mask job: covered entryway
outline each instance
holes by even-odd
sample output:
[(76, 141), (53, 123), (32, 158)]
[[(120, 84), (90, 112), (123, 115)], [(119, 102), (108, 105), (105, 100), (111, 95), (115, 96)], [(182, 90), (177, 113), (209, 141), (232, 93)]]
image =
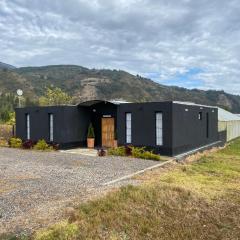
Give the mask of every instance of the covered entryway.
[(114, 147), (114, 142), (117, 131), (117, 123), (118, 119), (117, 114), (118, 105), (121, 103), (118, 101), (107, 101), (97, 100), (93, 100), (91, 101), (84, 102), (80, 104), (79, 103), (79, 108), (83, 108), (87, 109), (89, 118), (88, 121), (88, 126), (90, 122), (91, 122), (93, 126), (95, 135), (95, 147), (100, 148), (100, 147), (104, 147), (109, 148)]
[(102, 147), (114, 147), (114, 143), (115, 127), (114, 118), (102, 118)]

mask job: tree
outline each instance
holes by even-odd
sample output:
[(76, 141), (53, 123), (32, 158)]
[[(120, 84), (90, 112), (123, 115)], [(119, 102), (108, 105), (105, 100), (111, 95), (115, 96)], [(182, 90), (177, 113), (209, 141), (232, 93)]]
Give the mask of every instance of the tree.
[(9, 115), (10, 118), (9, 119), (6, 123), (10, 125), (15, 125), (16, 123), (15, 112), (11, 112)]
[(64, 92), (59, 88), (47, 88), (46, 91), (45, 96), (43, 96), (39, 98), (39, 102), (40, 106), (45, 106), (62, 105), (69, 104), (72, 102), (72, 98), (66, 93)]
[(5, 109), (1, 111), (0, 114), (0, 119), (2, 122), (6, 122), (10, 120), (11, 116), (10, 117), (10, 112), (6, 109)]
[(25, 96), (25, 101), (24, 106), (27, 107), (34, 106), (38, 106), (39, 104), (37, 100), (35, 99), (33, 99), (27, 96), (26, 98)]

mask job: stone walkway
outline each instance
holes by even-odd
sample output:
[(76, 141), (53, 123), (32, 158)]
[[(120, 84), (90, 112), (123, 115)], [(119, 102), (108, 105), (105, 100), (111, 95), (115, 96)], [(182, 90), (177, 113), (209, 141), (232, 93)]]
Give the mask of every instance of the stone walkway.
[(60, 150), (60, 152), (65, 153), (80, 154), (80, 155), (89, 156), (96, 157), (97, 155), (97, 151), (96, 149), (80, 148), (74, 148), (76, 149), (64, 150)]

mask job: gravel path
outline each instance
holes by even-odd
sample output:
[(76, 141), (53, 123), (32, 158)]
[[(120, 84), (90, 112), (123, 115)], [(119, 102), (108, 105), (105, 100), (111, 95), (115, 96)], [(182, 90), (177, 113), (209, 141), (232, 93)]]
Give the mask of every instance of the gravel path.
[(47, 226), (49, 224), (59, 220), (65, 213), (63, 209), (69, 209), (77, 202), (82, 202), (104, 193), (113, 186), (103, 186), (103, 184), (118, 178), (157, 164), (159, 162), (145, 160), (117, 157), (91, 157), (74, 154), (55, 152), (40, 152), (14, 149), (4, 148), (0, 148), (0, 234), (8, 232), (20, 233), (25, 232), (31, 232), (36, 229)]

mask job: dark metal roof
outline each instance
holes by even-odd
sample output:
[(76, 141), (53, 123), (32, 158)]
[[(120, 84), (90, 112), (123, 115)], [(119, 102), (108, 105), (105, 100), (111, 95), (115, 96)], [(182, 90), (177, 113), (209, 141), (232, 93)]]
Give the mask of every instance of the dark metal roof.
[(98, 103), (110, 103), (116, 105), (125, 104), (129, 102), (118, 100), (108, 100), (110, 101), (103, 100), (88, 100), (90, 101), (85, 101), (78, 104), (78, 106), (86, 106), (88, 107)]

